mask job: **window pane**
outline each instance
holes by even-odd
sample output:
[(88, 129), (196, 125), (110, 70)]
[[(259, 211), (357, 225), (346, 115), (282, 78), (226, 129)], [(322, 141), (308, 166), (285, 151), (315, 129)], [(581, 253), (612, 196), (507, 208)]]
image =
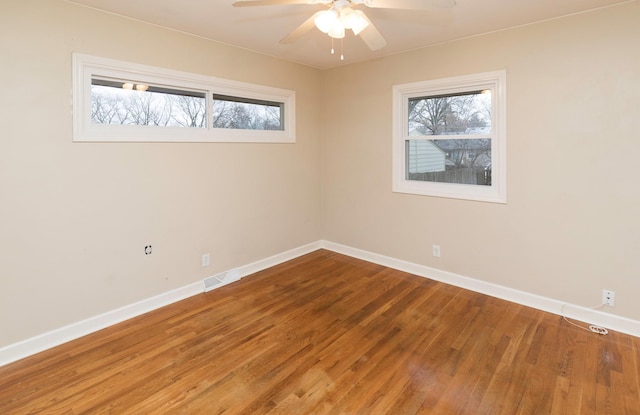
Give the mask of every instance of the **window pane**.
[(491, 90), (469, 92), (464, 94), (457, 94), (408, 98), (408, 127), (409, 135), (422, 135), (491, 134)]
[(110, 80), (93, 78), (91, 88), (91, 118), (93, 123), (100, 124), (140, 125), (178, 127), (206, 128), (206, 92), (180, 90), (168, 87), (152, 86), (139, 82), (124, 80)]
[(213, 94), (213, 128), (220, 128), (254, 130), (284, 130), (284, 103), (221, 95)]
[(406, 180), (478, 185), (491, 185), (491, 139), (445, 139), (443, 140), (406, 140)]

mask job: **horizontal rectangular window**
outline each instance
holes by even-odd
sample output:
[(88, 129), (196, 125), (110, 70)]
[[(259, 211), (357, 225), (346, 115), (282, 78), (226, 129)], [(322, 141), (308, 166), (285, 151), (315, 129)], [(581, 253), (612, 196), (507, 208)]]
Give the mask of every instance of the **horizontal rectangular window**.
[(74, 120), (74, 141), (122, 141), (141, 142), (148, 141), (197, 142), (295, 142), (295, 91), (233, 81), (78, 54), (73, 54), (74, 90), (73, 110)]
[(506, 202), (506, 76), (504, 71), (484, 73), (394, 86), (393, 91), (394, 105), (393, 188), (394, 192), (504, 203)]

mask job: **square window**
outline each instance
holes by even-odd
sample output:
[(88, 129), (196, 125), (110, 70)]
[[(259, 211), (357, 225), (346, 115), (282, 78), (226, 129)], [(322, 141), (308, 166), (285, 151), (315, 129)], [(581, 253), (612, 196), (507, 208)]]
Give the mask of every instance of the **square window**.
[(493, 72), (393, 86), (394, 108), (393, 129), (393, 191), (421, 195), (506, 203), (506, 71)]

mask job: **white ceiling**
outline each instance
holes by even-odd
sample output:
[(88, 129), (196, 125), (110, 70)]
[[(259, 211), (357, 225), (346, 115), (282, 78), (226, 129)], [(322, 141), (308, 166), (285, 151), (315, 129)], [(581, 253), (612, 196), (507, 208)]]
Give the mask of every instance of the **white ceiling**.
[[(341, 62), (338, 56), (330, 54), (331, 42), (330, 38), (315, 28), (293, 44), (282, 44), (278, 42), (314, 13), (326, 7), (318, 4), (308, 4), (248, 7), (232, 7), (232, 0), (69, 0), (69, 2), (83, 5), (188, 33), (322, 69), (374, 58), (444, 42), (621, 3), (625, 3), (630, 0), (456, 0), (455, 7), (442, 9), (436, 8), (424, 11), (357, 7), (364, 11), (388, 42), (387, 47), (374, 52), (369, 50), (363, 42), (349, 31), (344, 40), (345, 61)], [(335, 41), (336, 49), (340, 49), (340, 41)]]

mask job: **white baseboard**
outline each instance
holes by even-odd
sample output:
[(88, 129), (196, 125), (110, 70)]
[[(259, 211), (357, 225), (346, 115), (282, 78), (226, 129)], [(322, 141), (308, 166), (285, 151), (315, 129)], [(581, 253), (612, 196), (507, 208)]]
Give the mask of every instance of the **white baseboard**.
[[(319, 249), (325, 249), (420, 276), (538, 309), (567, 317), (631, 335), (640, 337), (640, 321), (634, 320), (571, 304), (452, 273), (362, 250), (327, 241), (317, 241), (234, 269), (241, 278), (287, 261)], [(203, 292), (204, 288), (203, 280), (108, 312), (4, 347), (0, 349), (0, 366), (13, 362), (129, 319)]]
[(323, 241), (317, 241), (312, 243), (296, 248), (290, 250), (255, 262), (242, 266), (238, 268), (241, 278), (287, 261), (323, 248)]
[(633, 336), (640, 337), (640, 321), (630, 319), (606, 313), (601, 311), (572, 304), (475, 279), (425, 266), (327, 241), (321, 241), (321, 245), (325, 249), (399, 270), (484, 294), (555, 314), (564, 315), (569, 318), (604, 327), (608, 329), (628, 334)]
[[(74, 323), (13, 344), (0, 348), (0, 366), (10, 363), (62, 344), (118, 323), (203, 292), (205, 287), (202, 280), (183, 287), (119, 308), (85, 320)], [(236, 269), (240, 273), (240, 278), (322, 248), (321, 242), (317, 241), (243, 266)], [(234, 281), (226, 281), (219, 286), (225, 285)]]
[(59, 345), (129, 319), (203, 292), (202, 282), (197, 282), (117, 309), (77, 322), (7, 346), (0, 349), (0, 366), (10, 363)]

